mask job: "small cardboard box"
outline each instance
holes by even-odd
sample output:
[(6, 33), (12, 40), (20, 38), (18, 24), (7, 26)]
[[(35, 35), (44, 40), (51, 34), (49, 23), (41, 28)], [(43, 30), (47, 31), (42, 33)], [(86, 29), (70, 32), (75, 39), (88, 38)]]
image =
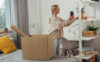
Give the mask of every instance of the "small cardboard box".
[(33, 35), (30, 37), (23, 37), (21, 38), (22, 46), (22, 51), (23, 59), (28, 60), (48, 60), (54, 56), (54, 42), (53, 38), (52, 38), (48, 35)]

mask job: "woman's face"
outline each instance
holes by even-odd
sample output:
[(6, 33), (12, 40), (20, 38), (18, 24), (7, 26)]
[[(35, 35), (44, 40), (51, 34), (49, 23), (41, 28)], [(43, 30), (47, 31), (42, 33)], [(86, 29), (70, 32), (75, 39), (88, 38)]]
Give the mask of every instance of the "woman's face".
[(55, 14), (57, 14), (61, 11), (60, 10), (58, 6), (55, 10)]

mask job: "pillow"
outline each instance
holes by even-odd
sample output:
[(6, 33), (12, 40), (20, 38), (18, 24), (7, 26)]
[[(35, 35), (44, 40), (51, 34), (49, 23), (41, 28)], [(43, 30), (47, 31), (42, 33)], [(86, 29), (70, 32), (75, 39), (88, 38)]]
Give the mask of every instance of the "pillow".
[(0, 50), (5, 54), (11, 53), (12, 52), (18, 49), (16, 47), (14, 44), (9, 38), (8, 36), (2, 36), (4, 37), (0, 37)]

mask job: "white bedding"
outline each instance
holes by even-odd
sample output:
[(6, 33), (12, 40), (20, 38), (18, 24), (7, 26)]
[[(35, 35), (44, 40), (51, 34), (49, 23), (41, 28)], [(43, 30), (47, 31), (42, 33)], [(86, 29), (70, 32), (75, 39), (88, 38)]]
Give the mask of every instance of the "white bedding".
[(0, 62), (76, 62), (76, 59), (70, 58), (58, 57), (48, 61), (41, 61), (29, 60), (23, 60), (22, 55), (22, 54), (21, 50), (18, 50), (14, 52), (7, 55), (1, 54), (0, 55)]

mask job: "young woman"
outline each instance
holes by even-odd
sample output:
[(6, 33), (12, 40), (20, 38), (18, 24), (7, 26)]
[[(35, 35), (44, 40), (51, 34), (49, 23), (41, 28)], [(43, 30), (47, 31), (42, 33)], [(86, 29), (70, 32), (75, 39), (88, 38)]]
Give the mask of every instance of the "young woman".
[(52, 5), (51, 9), (52, 13), (52, 15), (49, 20), (51, 33), (50, 33), (53, 37), (54, 39), (55, 37), (54, 45), (55, 43), (55, 55), (59, 55), (59, 51), (60, 45), (61, 37), (63, 37), (63, 27), (67, 27), (68, 26), (73, 22), (78, 19), (78, 17), (74, 18), (72, 18), (72, 17), (67, 20), (63, 20), (63, 19), (57, 16), (59, 14), (60, 10), (58, 5)]

